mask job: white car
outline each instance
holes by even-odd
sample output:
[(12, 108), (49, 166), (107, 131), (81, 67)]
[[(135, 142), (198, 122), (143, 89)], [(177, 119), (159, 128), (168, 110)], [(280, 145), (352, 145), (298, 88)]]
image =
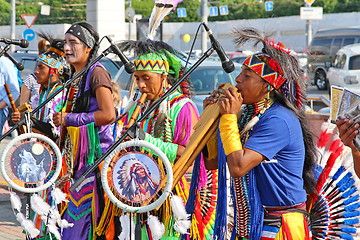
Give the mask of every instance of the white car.
[[(235, 78), (240, 74), (241, 70), (241, 64), (234, 63), (235, 67), (234, 71), (230, 73), (226, 73), (223, 69), (220, 61), (209, 61), (211, 60), (202, 62), (190, 75), (190, 80), (193, 86), (193, 92), (194, 96), (192, 98), (201, 114), (203, 110), (203, 101), (212, 91), (216, 89), (220, 83), (229, 83), (235, 86), (236, 85)], [(121, 96), (123, 98), (128, 95), (131, 79), (131, 75), (126, 72), (122, 66), (117, 74), (114, 79), (118, 84), (120, 88)], [(194, 64), (194, 59), (191, 63)]]
[(351, 90), (355, 90), (360, 91), (360, 44), (351, 44), (353, 45), (348, 45), (338, 50), (334, 61), (331, 65), (327, 74), (328, 81), (330, 86), (333, 85), (346, 88)]

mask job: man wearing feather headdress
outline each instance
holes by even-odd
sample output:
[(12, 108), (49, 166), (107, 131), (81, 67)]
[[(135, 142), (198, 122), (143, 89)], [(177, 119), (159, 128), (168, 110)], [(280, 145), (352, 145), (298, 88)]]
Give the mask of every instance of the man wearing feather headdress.
[(139, 161), (134, 159), (131, 159), (124, 162), (123, 166), (121, 168), (118, 172), (119, 176), (118, 178), (119, 180), (118, 184), (122, 186), (122, 195), (131, 201), (136, 202), (143, 202), (148, 199), (152, 196), (157, 192), (158, 186), (151, 178), (151, 174), (147, 168)]
[[(41, 33), (39, 36), (45, 39), (51, 44), (48, 50), (38, 56), (34, 73), (36, 76), (36, 80), (40, 87), (39, 95), (33, 99), (34, 103), (31, 105), (37, 106), (43, 102), (57, 90), (62, 87), (64, 81), (68, 80), (70, 73), (70, 68), (66, 61), (63, 46), (64, 48), (64, 43), (63, 39), (55, 39), (48, 35)], [(62, 93), (57, 95), (50, 101), (38, 112), (35, 115), (32, 119), (34, 129), (55, 140), (59, 137), (60, 129), (53, 124), (52, 117), (54, 113), (61, 111), (66, 97), (66, 90)], [(18, 111), (12, 113), (12, 120), (17, 123), (20, 119), (20, 114)]]
[[(231, 239), (291, 239), (302, 240), (311, 238), (308, 215), (306, 211), (306, 205), (307, 193), (314, 193), (314, 179), (312, 168), (315, 157), (315, 150), (311, 134), (306, 123), (303, 104), (304, 98), (303, 92), (304, 84), (301, 71), (296, 58), (292, 56), (290, 50), (285, 49), (282, 45), (269, 41), (267, 37), (255, 29), (248, 28), (236, 30), (236, 43), (240, 46), (249, 40), (263, 43), (262, 52), (250, 56), (244, 61), (241, 74), (236, 77), (237, 89), (229, 89), (224, 91), (224, 96), (220, 97), (219, 91), (214, 91), (211, 96), (204, 100), (204, 106), (217, 102), (221, 115), (219, 126), (220, 133), (216, 140), (208, 143), (208, 157), (205, 164), (208, 169), (214, 169), (219, 167), (219, 177), (222, 173), (223, 167), (227, 162), (232, 180), (232, 194), (234, 206), (234, 220)], [(226, 221), (220, 222), (222, 212), (217, 209), (217, 216), (215, 226), (215, 239), (225, 239)], [(216, 152), (218, 145), (223, 146), (223, 151)], [(221, 204), (221, 198), (219, 194), (217, 204)]]

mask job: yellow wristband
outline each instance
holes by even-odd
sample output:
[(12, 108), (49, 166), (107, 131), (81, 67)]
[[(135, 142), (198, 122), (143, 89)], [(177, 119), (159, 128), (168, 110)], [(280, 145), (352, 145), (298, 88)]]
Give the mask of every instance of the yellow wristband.
[(242, 145), (240, 139), (240, 135), (237, 122), (237, 116), (234, 114), (225, 114), (221, 116), (220, 121), (219, 127), (220, 131), (220, 135), (223, 145), (224, 150), (226, 155), (228, 155), (231, 153), (242, 149)]

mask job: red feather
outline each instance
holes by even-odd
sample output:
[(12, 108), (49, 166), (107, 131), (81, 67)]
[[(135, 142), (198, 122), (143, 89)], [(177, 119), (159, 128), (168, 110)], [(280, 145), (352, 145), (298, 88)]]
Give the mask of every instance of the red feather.
[(323, 131), (321, 131), (320, 134), (317, 144), (318, 147), (321, 148), (325, 147), (328, 143), (332, 135), (332, 134), (328, 132), (325, 130)]

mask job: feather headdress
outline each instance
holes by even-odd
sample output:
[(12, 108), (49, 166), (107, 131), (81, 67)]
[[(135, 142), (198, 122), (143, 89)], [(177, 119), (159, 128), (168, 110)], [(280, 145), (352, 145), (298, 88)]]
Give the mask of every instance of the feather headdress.
[(293, 56), (293, 51), (289, 49), (286, 49), (282, 43), (276, 43), (269, 39), (271, 35), (267, 35), (253, 28), (245, 28), (243, 29), (235, 29), (234, 34), (236, 35), (235, 44), (239, 47), (251, 40), (255, 41), (254, 46), (258, 46), (259, 42), (263, 44), (262, 52), (253, 55), (244, 60), (243, 64), (247, 66), (251, 69), (281, 93), (295, 106), (299, 109), (301, 108), (305, 99), (303, 93), (305, 89), (305, 81), (303, 81), (303, 74), (299, 65), (299, 63), (295, 56)]
[(342, 144), (336, 131), (336, 125), (327, 122), (322, 124), (322, 128), (317, 145), (320, 156), (315, 169), (317, 180), (316, 186), (317, 194), (312, 194), (309, 202), (309, 208), (311, 223), (311, 227), (313, 235), (313, 239), (358, 239), (359, 236), (358, 229), (360, 221), (360, 210), (359, 197), (360, 183), (353, 169), (353, 161), (350, 148), (346, 147)]

